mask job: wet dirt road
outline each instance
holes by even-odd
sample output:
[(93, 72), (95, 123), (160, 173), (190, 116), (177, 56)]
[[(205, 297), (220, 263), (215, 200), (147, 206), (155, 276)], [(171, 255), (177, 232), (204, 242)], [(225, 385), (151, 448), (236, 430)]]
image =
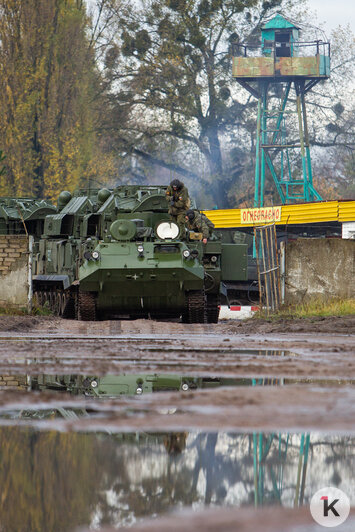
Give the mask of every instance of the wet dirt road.
[[(0, 331), (0, 369), (3, 374), (49, 374), (92, 375), (96, 376), (128, 374), (175, 374), (193, 377), (213, 378), (222, 377), (269, 380), (280, 386), (249, 386), (190, 390), (182, 394), (165, 392), (163, 402), (167, 409), (177, 408), (175, 415), (162, 419), (157, 410), (162, 404), (162, 396), (154, 394), (126, 397), (120, 401), (107, 401), (99, 407), (111, 412), (110, 420), (105, 418), (102, 423), (112, 423), (117, 427), (127, 428), (126, 409), (144, 411), (144, 417), (130, 418), (129, 428), (158, 429), (162, 423), (173, 430), (177, 427), (245, 429), (312, 428), (352, 430), (355, 411), (354, 391), (355, 375), (355, 335), (305, 332), (295, 333), (250, 334), (241, 328), (227, 322), (216, 325), (188, 325), (144, 320), (130, 321), (82, 323), (74, 321), (49, 319), (17, 320), (4, 330)], [(0, 399), (3, 407), (15, 399), (15, 393)], [(32, 395), (26, 401), (43, 401), (43, 396)], [(92, 422), (82, 419), (79, 424), (84, 425)]]
[[(104, 503), (86, 502), (87, 515), (53, 530), (73, 530), (77, 526), (128, 526), (152, 530), (174, 529), (176, 519), (136, 525), (143, 519), (163, 515), (182, 506), (194, 508), (194, 513), (181, 518), (181, 525), (188, 530), (235, 530), (238, 522), (238, 530), (293, 530), (302, 525), (302, 530), (316, 530), (306, 504), (320, 483), (336, 481), (341, 489), (350, 490), (351, 478), (346, 478), (346, 470), (354, 470), (355, 440), (355, 318), (349, 318), (276, 323), (266, 322), (222, 322), (216, 325), (189, 325), (144, 320), (88, 323), (36, 317), (3, 317), (0, 321), (0, 399), (0, 442), (19, 437), (21, 441), (28, 430), (36, 431), (42, 450), (49, 446), (45, 435), (64, 431), (75, 449), (74, 438), (90, 434), (80, 445), (95, 447), (97, 456), (125, 454), (126, 484), (113, 477)], [(169, 493), (170, 503), (162, 502), (161, 496), (145, 493), (150, 505), (144, 511), (142, 502), (137, 506), (124, 497), (137, 483), (137, 459), (146, 478), (160, 494), (169, 491), (164, 467), (177, 468), (175, 494)], [(264, 513), (253, 509), (265, 497), (275, 497), (273, 466), (282, 449), (289, 456), (290, 480), (288, 491), (276, 490), (287, 509)], [(193, 463), (191, 482), (194, 495), (191, 499), (176, 495), (177, 486), (189, 484), (189, 464)], [(236, 470), (232, 480), (228, 472), (245, 459), (246, 472)], [(265, 476), (265, 483), (254, 485), (255, 468)], [(203, 507), (232, 507), (205, 515)], [(237, 461), (228, 465), (230, 449), (237, 449)], [(307, 471), (304, 448), (314, 452)], [(227, 466), (217, 473), (219, 452)], [(320, 476), (321, 456), (330, 464)], [(140, 484), (134, 500), (139, 501), (146, 484)], [(242, 483), (245, 496), (240, 494), (235, 478)], [(152, 501), (160, 500), (161, 507), (151, 510)], [(98, 400), (100, 390), (105, 390), (105, 401)], [(4, 497), (2, 509), (9, 507), (10, 501)], [(202, 448), (209, 458), (204, 466)], [(110, 435), (103, 445), (101, 434)], [(209, 463), (214, 464), (213, 475), (209, 470)], [(340, 451), (342, 461), (334, 462)], [(303, 472), (297, 482), (297, 469)], [(289, 510), (294, 506), (300, 506), (297, 511)], [(155, 458), (142, 458), (147, 453)], [(47, 521), (42, 528), (49, 530)]]

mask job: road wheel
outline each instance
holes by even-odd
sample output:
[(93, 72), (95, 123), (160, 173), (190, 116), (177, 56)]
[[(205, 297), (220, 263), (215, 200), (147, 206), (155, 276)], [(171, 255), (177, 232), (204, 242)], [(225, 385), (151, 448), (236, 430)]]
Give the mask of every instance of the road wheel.
[(38, 305), (40, 308), (43, 307), (45, 300), (45, 296), (43, 291), (40, 291), (36, 292), (36, 293)]
[(54, 314), (57, 316), (61, 316), (62, 299), (62, 295), (61, 291), (57, 291), (55, 294), (54, 305)]
[(49, 302), (49, 307), (51, 311), (55, 314), (56, 300), (56, 293), (52, 290), (50, 291), (49, 292), (48, 298)]

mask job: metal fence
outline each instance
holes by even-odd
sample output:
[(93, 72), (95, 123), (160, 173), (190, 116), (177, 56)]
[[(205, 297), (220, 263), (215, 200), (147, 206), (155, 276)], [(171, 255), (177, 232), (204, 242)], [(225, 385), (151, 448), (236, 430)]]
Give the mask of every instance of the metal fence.
[(276, 228), (275, 224), (271, 224), (259, 227), (254, 227), (255, 245), (257, 261), (260, 299), (260, 307), (266, 309), (267, 315), (272, 311), (279, 309), (281, 302), (281, 293), (280, 272), (278, 256), (277, 243)]

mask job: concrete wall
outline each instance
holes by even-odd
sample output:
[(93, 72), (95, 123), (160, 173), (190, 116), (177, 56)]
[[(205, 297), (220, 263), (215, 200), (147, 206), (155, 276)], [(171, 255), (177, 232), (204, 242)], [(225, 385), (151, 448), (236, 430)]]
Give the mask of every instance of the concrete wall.
[(285, 303), (296, 303), (319, 297), (326, 299), (334, 297), (355, 298), (355, 241), (351, 240), (316, 238), (301, 238), (295, 241), (288, 242), (286, 247), (285, 284)]
[(27, 307), (28, 303), (28, 293), (29, 292), (28, 279), (29, 238), (24, 235), (0, 235), (0, 306), (19, 308)]

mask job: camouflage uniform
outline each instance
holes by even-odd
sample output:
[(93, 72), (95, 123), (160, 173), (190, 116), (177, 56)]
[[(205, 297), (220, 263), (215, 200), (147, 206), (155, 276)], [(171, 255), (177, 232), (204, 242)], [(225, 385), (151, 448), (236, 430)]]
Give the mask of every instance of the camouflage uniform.
[(190, 206), (190, 201), (187, 189), (182, 182), (179, 182), (181, 187), (176, 190), (175, 191), (170, 183), (166, 191), (166, 198), (169, 205), (168, 212), (173, 220), (181, 227), (184, 227), (185, 223), (185, 215), (186, 211)]
[(209, 238), (210, 234), (210, 229), (205, 220), (203, 215), (196, 210), (192, 211), (194, 212), (195, 216), (193, 220), (188, 219), (187, 221), (185, 218), (185, 224), (186, 228), (190, 231), (198, 232), (203, 234), (203, 238), (205, 239)]

